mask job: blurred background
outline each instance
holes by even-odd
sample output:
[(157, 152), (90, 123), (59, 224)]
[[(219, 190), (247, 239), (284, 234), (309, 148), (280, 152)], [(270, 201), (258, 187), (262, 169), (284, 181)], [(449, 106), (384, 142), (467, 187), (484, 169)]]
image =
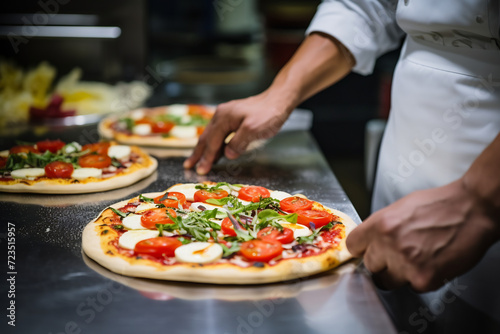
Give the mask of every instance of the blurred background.
[[(268, 86), (277, 72), (288, 60), (304, 38), (304, 33), (320, 1), (316, 0), (113, 0), (49, 0), (33, 1), (4, 2), (0, 22), (0, 130), (4, 136), (17, 134), (13, 126), (26, 121), (29, 105), (45, 109), (51, 102), (51, 94), (56, 93), (64, 97), (64, 108), (81, 110), (82, 114), (104, 113), (133, 108), (142, 104), (152, 106), (179, 103), (213, 104), (257, 94)], [(353, 74), (305, 102), (299, 107), (313, 111), (312, 132), (336, 176), (345, 189), (362, 218), (369, 214), (374, 157), (377, 153), (381, 132), (389, 111), (391, 77), (399, 51), (381, 57), (373, 74), (365, 77)], [(117, 96), (122, 96), (120, 105), (112, 105)]]

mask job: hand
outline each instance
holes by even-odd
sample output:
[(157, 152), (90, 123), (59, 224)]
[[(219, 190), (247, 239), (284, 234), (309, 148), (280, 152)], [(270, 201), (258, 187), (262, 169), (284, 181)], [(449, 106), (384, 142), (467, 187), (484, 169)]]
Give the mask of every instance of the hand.
[(222, 154), (223, 147), (225, 139), (230, 133), (235, 132), (234, 136), (224, 148), (224, 155), (229, 159), (235, 159), (241, 155), (252, 141), (258, 139), (266, 139), (275, 135), (288, 117), (293, 108), (288, 106), (284, 102), (279, 94), (273, 94), (268, 90), (258, 95), (243, 99), (232, 101), (219, 105), (213, 118), (199, 139), (199, 141), (192, 154), (184, 163), (184, 168), (191, 168), (197, 165), (197, 174), (207, 174), (213, 165)]
[(498, 220), (481, 201), (464, 187), (462, 179), (445, 186), (416, 192), (371, 215), (359, 226), (351, 232), (347, 240), (347, 247), (354, 257), (363, 257), (366, 268), (374, 274), (373, 279), (384, 288), (395, 288), (408, 283), (417, 291), (429, 291), (438, 288), (448, 280), (467, 271), (475, 265), (494, 242), (499, 239), (500, 229)]

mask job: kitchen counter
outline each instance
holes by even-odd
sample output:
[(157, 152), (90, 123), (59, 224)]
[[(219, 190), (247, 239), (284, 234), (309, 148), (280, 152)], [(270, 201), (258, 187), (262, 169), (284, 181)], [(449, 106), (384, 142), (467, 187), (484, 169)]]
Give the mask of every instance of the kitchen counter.
[[(0, 333), (236, 333), (396, 333), (394, 327), (379, 298), (371, 281), (354, 260), (324, 274), (283, 283), (248, 286), (223, 286), (169, 282), (125, 277), (110, 272), (85, 256), (81, 250), (81, 232), (86, 224), (94, 218), (108, 205), (144, 192), (161, 191), (178, 182), (195, 182), (206, 180), (256, 184), (293, 193), (302, 193), (326, 205), (343, 211), (359, 223), (359, 217), (324, 159), (315, 142), (307, 131), (288, 131), (279, 134), (265, 145), (233, 162), (222, 160), (207, 177), (202, 177), (182, 168), (183, 157), (160, 158), (158, 172), (133, 186), (101, 193), (86, 195), (38, 195), (0, 194), (1, 221), (0, 243), (4, 253), (2, 258), (4, 277), (14, 278), (15, 285), (3, 283), (1, 292), (3, 316)], [(57, 135), (64, 140), (80, 140), (95, 135), (93, 128), (82, 131), (63, 131)], [(15, 259), (11, 270), (7, 266), (7, 228), (15, 232)], [(15, 300), (15, 327), (7, 326), (6, 310), (11, 300)], [(15, 297), (7, 299), (8, 291), (15, 288)], [(1, 149), (11, 144), (3, 140)]]

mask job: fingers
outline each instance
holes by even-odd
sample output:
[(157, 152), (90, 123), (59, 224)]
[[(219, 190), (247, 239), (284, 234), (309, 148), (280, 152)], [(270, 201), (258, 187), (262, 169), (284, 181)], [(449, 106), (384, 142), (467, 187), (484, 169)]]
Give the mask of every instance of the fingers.
[(224, 155), (229, 159), (235, 159), (245, 152), (248, 146), (252, 141), (255, 134), (246, 127), (243, 123), (227, 144), (224, 151)]
[(372, 230), (373, 226), (376, 221), (376, 217), (373, 217), (377, 214), (374, 214), (366, 219), (366, 220), (355, 228), (348, 236), (346, 241), (346, 245), (350, 253), (355, 257), (361, 257), (365, 252), (370, 243), (373, 236)]
[(213, 164), (221, 157), (224, 140), (231, 131), (231, 126), (240, 122), (238, 119), (230, 120), (227, 112), (228, 108), (220, 104), (213, 118), (201, 136), (192, 154), (184, 163), (184, 168), (192, 168), (196, 165), (196, 172), (201, 175), (205, 175), (209, 172)]

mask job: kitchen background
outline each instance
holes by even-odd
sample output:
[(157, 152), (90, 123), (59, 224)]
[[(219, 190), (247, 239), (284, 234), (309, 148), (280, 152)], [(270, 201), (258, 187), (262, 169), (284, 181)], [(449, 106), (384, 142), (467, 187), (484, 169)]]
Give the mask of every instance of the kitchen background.
[[(51, 0), (29, 1), (4, 2), (0, 22), (0, 129), (2, 136), (15, 136), (27, 128), (13, 131), (17, 123), (12, 121), (29, 104), (47, 105), (51, 101), (46, 96), (60, 79), (66, 79), (56, 88), (67, 96), (68, 84), (78, 82), (80, 91), (85, 83), (94, 83), (84, 93), (72, 94), (74, 104), (65, 107), (82, 105), (82, 100), (110, 91), (115, 95), (117, 87), (131, 99), (124, 105), (132, 107), (141, 101), (150, 106), (178, 103), (214, 104), (259, 93), (268, 86), (274, 76), (290, 57), (304, 38), (304, 33), (320, 1), (316, 0), (116, 0)], [(370, 203), (371, 173), (374, 169), (373, 158), (377, 151), (381, 130), (389, 111), (391, 77), (399, 52), (395, 51), (380, 58), (373, 74), (367, 77), (351, 74), (339, 83), (303, 103), (300, 107), (313, 111), (312, 132), (334, 172), (363, 219), (368, 216)], [(106, 113), (115, 107), (103, 103), (88, 105), (88, 113)], [(118, 83), (136, 81), (134, 86), (126, 86)], [(31, 90), (31, 97), (25, 98), (23, 90)], [(43, 95), (42, 100), (36, 100), (37, 93)], [(27, 74), (37, 69), (36, 76)], [(147, 83), (146, 88), (136, 83)], [(40, 67), (42, 61), (48, 62)]]

